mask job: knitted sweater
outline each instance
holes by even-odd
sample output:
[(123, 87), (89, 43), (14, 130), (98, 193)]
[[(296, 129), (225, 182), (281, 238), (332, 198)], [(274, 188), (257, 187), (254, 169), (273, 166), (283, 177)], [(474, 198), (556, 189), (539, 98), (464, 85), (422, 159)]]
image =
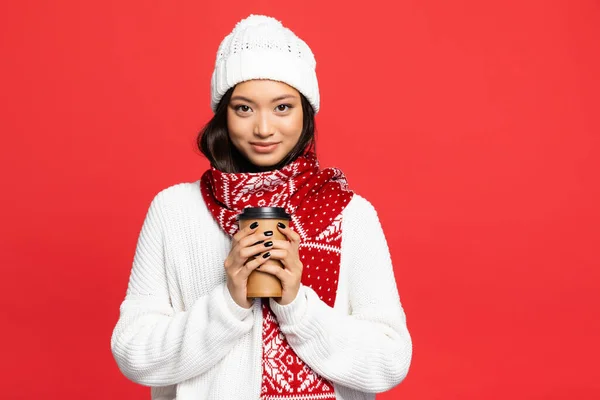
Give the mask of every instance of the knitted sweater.
[[(262, 319), (260, 300), (255, 300), (251, 309), (244, 309), (233, 301), (225, 284), (224, 261), (229, 252), (231, 240), (218, 226), (206, 206), (197, 182), (174, 185), (158, 193), (152, 200), (139, 236), (125, 298), (120, 307), (120, 316), (112, 334), (111, 349), (120, 371), (131, 381), (150, 387), (152, 400), (230, 400), (259, 400), (261, 387)], [(283, 307), (270, 299), (270, 305), (290, 346), (315, 372), (332, 382), (338, 399), (349, 400), (374, 399), (375, 393), (389, 390), (401, 382), (408, 372), (412, 356), (412, 343), (397, 289), (387, 243), (375, 209), (365, 198), (355, 194), (343, 212), (341, 261), (337, 294), (333, 309), (323, 303), (312, 289), (302, 285), (294, 302)]]

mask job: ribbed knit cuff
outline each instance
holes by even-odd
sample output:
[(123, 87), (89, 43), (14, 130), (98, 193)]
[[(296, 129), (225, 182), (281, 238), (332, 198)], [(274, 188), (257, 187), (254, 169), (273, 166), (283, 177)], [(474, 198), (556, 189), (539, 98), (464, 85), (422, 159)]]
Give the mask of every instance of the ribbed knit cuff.
[(252, 314), (253, 307), (247, 309), (242, 307), (237, 304), (233, 299), (226, 284), (223, 284), (223, 294), (224, 300), (227, 305), (227, 309), (229, 309), (234, 316), (241, 321), (245, 319)]
[(307, 305), (307, 300), (305, 286), (301, 285), (295, 299), (290, 303), (283, 306), (279, 304), (271, 298), (270, 301), (270, 305), (273, 312), (276, 316), (280, 324), (285, 325), (294, 325), (300, 321), (306, 313)]

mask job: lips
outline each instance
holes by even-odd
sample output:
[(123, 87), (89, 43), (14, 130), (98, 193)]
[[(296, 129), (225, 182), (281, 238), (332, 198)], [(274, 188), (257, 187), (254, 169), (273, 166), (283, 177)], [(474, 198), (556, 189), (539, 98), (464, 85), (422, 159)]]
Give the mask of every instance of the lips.
[(268, 147), (279, 143), (275, 142), (251, 142), (250, 144), (255, 146), (264, 147)]
[(279, 143), (275, 142), (252, 142), (250, 143), (254, 151), (258, 153), (269, 153), (276, 149)]

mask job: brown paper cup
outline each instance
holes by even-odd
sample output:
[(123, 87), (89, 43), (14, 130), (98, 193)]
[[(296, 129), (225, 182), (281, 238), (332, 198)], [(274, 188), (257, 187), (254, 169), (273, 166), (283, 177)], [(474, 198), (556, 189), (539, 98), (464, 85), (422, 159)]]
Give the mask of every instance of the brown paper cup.
[[(254, 208), (250, 209), (246, 208), (243, 213), (238, 216), (239, 228), (243, 229), (254, 222), (259, 222), (259, 232), (271, 230), (273, 234), (272, 238), (276, 240), (287, 240), (285, 236), (281, 234), (277, 226), (279, 222), (289, 226), (290, 220), (283, 208)], [(282, 293), (282, 288), (281, 283), (278, 278), (273, 275), (257, 270), (253, 270), (249, 276), (247, 284), (247, 298), (260, 298), (281, 297)], [(265, 265), (272, 265), (283, 268), (282, 262), (274, 259), (269, 259), (262, 264)], [(270, 249), (265, 248), (265, 251), (255, 257), (260, 257)]]

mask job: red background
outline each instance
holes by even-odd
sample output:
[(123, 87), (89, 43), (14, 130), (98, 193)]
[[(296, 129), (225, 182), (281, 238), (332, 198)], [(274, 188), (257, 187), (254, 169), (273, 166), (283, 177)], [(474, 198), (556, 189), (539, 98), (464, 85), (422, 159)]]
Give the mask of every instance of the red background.
[(238, 20), (252, 13), (266, 13), (277, 17), (309, 43), (317, 57), (323, 109), (317, 117), (319, 153), (322, 165), (342, 167), (354, 189), (375, 204), (389, 241), (401, 296), (414, 343), (413, 364), (405, 382), (377, 399), (600, 399), (599, 358), (599, 265), (600, 3), (596, 1), (414, 1), (361, 3), (313, 1), (113, 1), (64, 1), (5, 1), (0, 5), (1, 94), (0, 104), (2, 192), (1, 209), (2, 278), (0, 282), (2, 399), (149, 399), (149, 389), (132, 383), (119, 373), (110, 351), (110, 337), (124, 296), (136, 242), (149, 202), (158, 191), (178, 182), (197, 180), (208, 165), (193, 146), (196, 133), (209, 118), (209, 83), (218, 44)]

